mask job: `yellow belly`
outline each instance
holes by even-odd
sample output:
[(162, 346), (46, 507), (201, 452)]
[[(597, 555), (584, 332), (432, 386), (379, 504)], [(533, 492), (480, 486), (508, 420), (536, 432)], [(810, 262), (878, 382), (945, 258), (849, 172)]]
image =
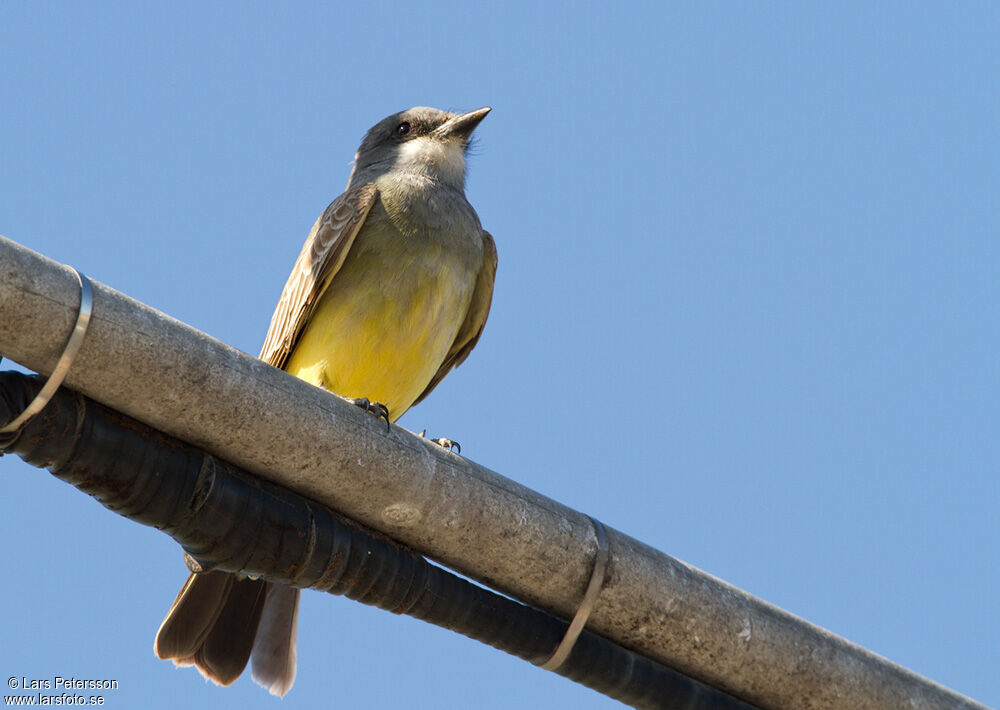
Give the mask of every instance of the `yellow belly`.
[(423, 391), (447, 355), (467, 311), (476, 275), (467, 258), (455, 258), (438, 243), (401, 244), (399, 235), (367, 234), (363, 230), (339, 272), (332, 278), (286, 364), (285, 371), (343, 396), (368, 399), (385, 404), (393, 421), (402, 415)]

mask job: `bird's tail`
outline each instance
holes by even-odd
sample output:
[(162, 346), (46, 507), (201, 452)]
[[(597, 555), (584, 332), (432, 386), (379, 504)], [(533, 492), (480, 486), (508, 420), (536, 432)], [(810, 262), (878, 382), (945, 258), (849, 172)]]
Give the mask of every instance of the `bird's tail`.
[(297, 624), (300, 590), (294, 587), (270, 584), (268, 589), (266, 601), (261, 617), (257, 636), (252, 649), (252, 678), (275, 695), (283, 697), (292, 686), (296, 673), (296, 644)]
[(154, 650), (158, 657), (173, 660), (176, 665), (194, 665), (207, 678), (221, 685), (229, 685), (239, 677), (253, 654), (253, 678), (273, 694), (283, 696), (294, 682), (296, 658), (295, 651), (296, 626), (299, 590), (219, 571), (190, 575), (167, 614), (156, 636)]

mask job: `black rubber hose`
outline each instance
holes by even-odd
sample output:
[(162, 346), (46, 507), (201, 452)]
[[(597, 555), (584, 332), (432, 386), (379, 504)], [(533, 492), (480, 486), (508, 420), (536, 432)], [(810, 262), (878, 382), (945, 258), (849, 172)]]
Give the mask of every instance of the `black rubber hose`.
[[(106, 507), (130, 519), (160, 529), (175, 539), (202, 569), (237, 571), (278, 582), (323, 590), (456, 631), (535, 664), (546, 662), (566, 632), (568, 622), (477, 586), (426, 561), (419, 554), (300, 495), (258, 479), (230, 464), (67, 389), (59, 390), (47, 407), (15, 434), (0, 434), (0, 452), (14, 453), (96, 498)], [(634, 707), (673, 709), (747, 709), (753, 706), (585, 630), (557, 673)], [(0, 374), (0, 427), (20, 413), (41, 387), (42, 378), (7, 371)]]

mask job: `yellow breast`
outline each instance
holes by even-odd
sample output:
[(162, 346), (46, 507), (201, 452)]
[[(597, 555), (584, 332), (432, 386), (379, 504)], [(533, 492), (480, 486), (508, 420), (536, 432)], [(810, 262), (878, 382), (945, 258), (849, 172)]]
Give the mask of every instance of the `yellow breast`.
[(393, 421), (400, 417), (423, 391), (446, 356), (467, 313), (477, 272), (474, 251), (482, 251), (478, 244), (456, 249), (453, 243), (404, 236), (381, 220), (370, 217), (340, 269), (331, 279), (285, 366), (287, 372), (343, 396), (368, 398), (386, 405)]

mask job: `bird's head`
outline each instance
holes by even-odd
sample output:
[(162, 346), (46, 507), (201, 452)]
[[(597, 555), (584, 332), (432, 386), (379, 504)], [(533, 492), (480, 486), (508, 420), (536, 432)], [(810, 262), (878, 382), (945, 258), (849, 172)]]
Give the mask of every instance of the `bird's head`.
[(487, 107), (460, 114), (451, 113), (428, 107), (416, 107), (392, 115), (379, 122), (368, 131), (357, 152), (350, 182), (360, 179), (367, 181), (378, 175), (394, 170), (416, 173), (462, 189), (465, 178), (465, 157), (473, 130), (492, 109)]

